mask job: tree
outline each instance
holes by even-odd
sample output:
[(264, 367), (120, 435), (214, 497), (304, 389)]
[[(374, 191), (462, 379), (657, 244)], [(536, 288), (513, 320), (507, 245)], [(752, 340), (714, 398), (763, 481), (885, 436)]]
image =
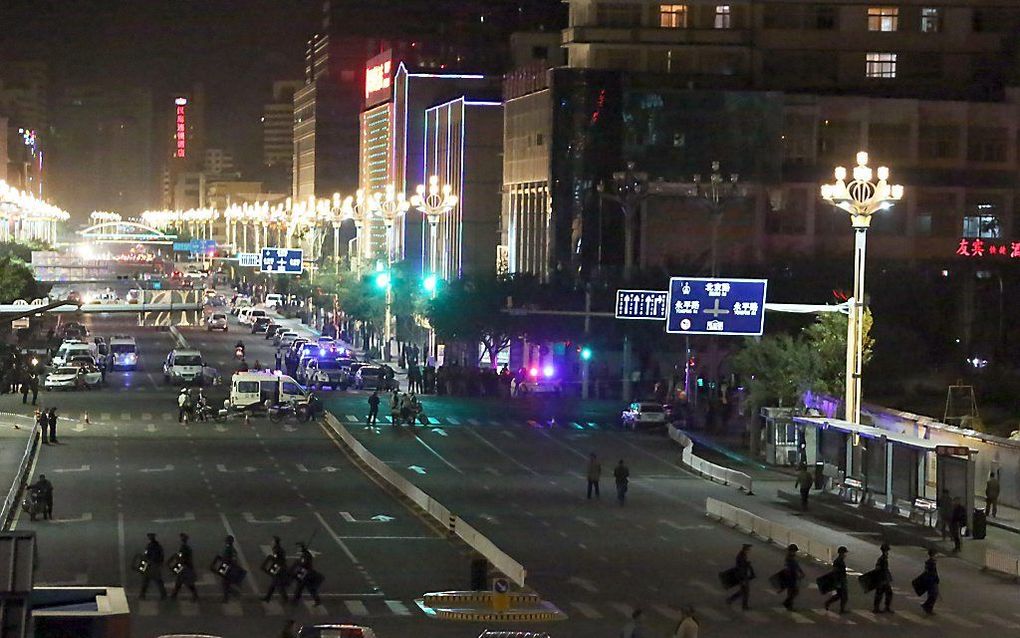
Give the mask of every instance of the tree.
[(18, 299), (29, 299), (35, 297), (39, 289), (33, 273), (29, 267), (23, 262), (9, 257), (0, 258), (0, 303), (8, 304)]
[[(848, 317), (840, 313), (822, 313), (814, 323), (804, 328), (802, 334), (808, 345), (812, 358), (810, 389), (814, 392), (820, 392), (840, 396), (844, 395), (846, 384), (846, 357)], [(872, 324), (872, 316), (869, 310), (865, 310), (864, 319), (864, 346), (863, 363), (866, 367), (871, 358), (874, 342), (870, 335)]]

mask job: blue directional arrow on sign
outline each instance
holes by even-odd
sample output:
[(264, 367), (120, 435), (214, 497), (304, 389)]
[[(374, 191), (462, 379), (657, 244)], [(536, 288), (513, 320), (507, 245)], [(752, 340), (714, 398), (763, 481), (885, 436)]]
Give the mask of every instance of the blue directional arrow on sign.
[(763, 329), (767, 280), (749, 279), (731, 279), (675, 277), (670, 280), (666, 322), (666, 333), (694, 334), (743, 335), (747, 336), (762, 335)]
[(618, 290), (616, 296), (616, 305), (615, 316), (619, 319), (662, 320), (666, 318), (667, 299), (668, 293), (664, 291), (634, 290)]

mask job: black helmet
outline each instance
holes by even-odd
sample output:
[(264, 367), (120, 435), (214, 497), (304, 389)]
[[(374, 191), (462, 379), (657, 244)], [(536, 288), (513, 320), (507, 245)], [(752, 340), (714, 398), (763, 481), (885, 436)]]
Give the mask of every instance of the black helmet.
[(788, 545), (787, 550), (790, 552), (797, 552), (799, 551), (799, 547), (795, 544), (790, 543), (792, 544)]
[(234, 543), (235, 539), (233, 535), (227, 535), (225, 538), (225, 542), (229, 545), (231, 545)]
[(839, 548), (838, 546), (837, 553), (840, 554), (844, 554), (849, 552), (848, 548), (844, 546), (840, 546)]
[(887, 551), (891, 549), (890, 545), (885, 542), (880, 546), (880, 550), (884, 552), (885, 551)]
[(189, 538), (188, 534), (181, 532), (179, 535), (180, 540), (183, 542), (187, 542)]

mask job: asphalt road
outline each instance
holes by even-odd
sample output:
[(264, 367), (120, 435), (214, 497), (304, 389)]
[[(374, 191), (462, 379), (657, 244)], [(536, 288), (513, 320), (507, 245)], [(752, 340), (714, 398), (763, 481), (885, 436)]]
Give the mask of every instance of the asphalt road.
[[(33, 475), (46, 474), (55, 485), (54, 522), (31, 522), (20, 516), (16, 528), (37, 530), (41, 552), (37, 583), (126, 585), (134, 617), (134, 636), (153, 636), (174, 631), (200, 631), (228, 637), (275, 635), (289, 616), (302, 621), (351, 621), (381, 627), (423, 622), (412, 600), (423, 592), (466, 587), (470, 566), (461, 548), (441, 537), (354, 467), (319, 424), (272, 423), (258, 418), (250, 428), (241, 422), (177, 424), (176, 389), (163, 384), (161, 363), (174, 344), (169, 333), (133, 326), (127, 316), (89, 318), (93, 335), (135, 334), (139, 343), (140, 369), (108, 374), (106, 388), (90, 391), (40, 393), (39, 404), (59, 408), (59, 444), (44, 446)], [(148, 600), (138, 600), (139, 576), (128, 569), (133, 556), (144, 548), (146, 532), (157, 532), (168, 556), (176, 550), (178, 532), (189, 533), (199, 574), (200, 603), (160, 601), (150, 592)], [(295, 542), (311, 540), (318, 570), (324, 573), (323, 606), (266, 604), (260, 601), (269, 581), (258, 569), (274, 535), (280, 535), (289, 552), (296, 552)], [(236, 536), (243, 565), (250, 571), (239, 602), (221, 603), (218, 581), (206, 570), (228, 533)], [(226, 377), (235, 366), (232, 348), (240, 333), (234, 330), (225, 334), (187, 328), (183, 333)], [(250, 360), (272, 361), (272, 347), (260, 336), (245, 335)], [(26, 412), (20, 397), (0, 396), (0, 411)], [(226, 396), (226, 387), (208, 391), (215, 405)]]

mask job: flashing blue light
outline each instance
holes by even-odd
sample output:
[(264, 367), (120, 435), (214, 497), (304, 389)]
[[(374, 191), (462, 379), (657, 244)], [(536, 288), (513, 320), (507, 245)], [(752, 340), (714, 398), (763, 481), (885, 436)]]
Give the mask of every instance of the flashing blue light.
[(324, 356), (326, 355), (326, 351), (324, 348), (320, 348), (319, 351), (319, 357)]
[(555, 370), (552, 365), (546, 365), (543, 369), (543, 373), (545, 377), (549, 378), (554, 376)]

